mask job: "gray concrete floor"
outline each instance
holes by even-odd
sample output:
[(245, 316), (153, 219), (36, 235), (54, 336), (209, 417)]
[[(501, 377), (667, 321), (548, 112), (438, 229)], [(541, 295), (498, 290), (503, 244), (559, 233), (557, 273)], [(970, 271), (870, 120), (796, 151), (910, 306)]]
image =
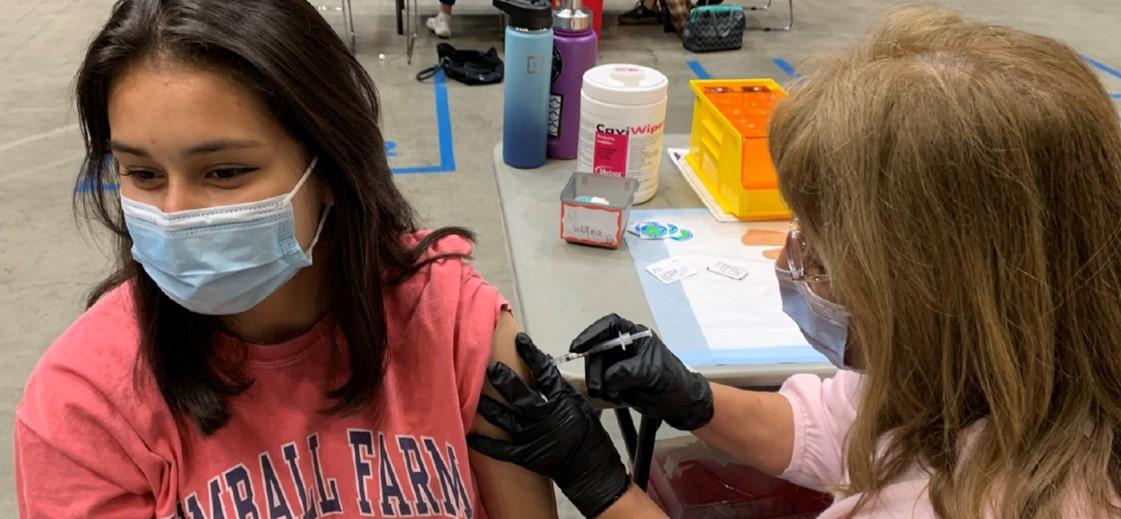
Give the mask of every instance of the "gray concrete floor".
[[(0, 0), (0, 129), (0, 245), (0, 445), (10, 445), (10, 425), (27, 376), (43, 350), (81, 312), (84, 295), (107, 267), (107, 252), (94, 233), (81, 233), (71, 213), (70, 196), (81, 153), (71, 91), (73, 79), (84, 46), (107, 15), (111, 0)], [(786, 77), (771, 61), (780, 57), (795, 64), (817, 50), (850, 41), (890, 3), (873, 0), (797, 0), (798, 23), (792, 33), (748, 32), (742, 51), (708, 55), (691, 55), (682, 49), (679, 41), (655, 27), (621, 28), (607, 15), (600, 62), (632, 62), (661, 69), (671, 80), (667, 132), (688, 132), (692, 101), (686, 82), (694, 76), (685, 61), (696, 59), (715, 77)], [(453, 173), (402, 175), (397, 179), (431, 226), (454, 224), (473, 228), (480, 235), (475, 262), (485, 277), (509, 295), (513, 292), (491, 161), (491, 149), (501, 136), (501, 86), (471, 87), (451, 83), (449, 89), (456, 169)], [(435, 112), (429, 86), (417, 85), (412, 76), (435, 60), (436, 39), (421, 27), (414, 65), (406, 65), (404, 40), (395, 34), (390, 0), (353, 0), (358, 30), (358, 56), (378, 84), (384, 104), (384, 135), (398, 144), (393, 166), (438, 165)], [(1121, 0), (1076, 0), (1060, 3), (1037, 0), (947, 0), (934, 3), (962, 9), (966, 14), (1057, 37), (1097, 60), (1121, 70)], [(458, 10), (451, 44), (464, 48), (501, 47), (501, 27), (488, 1), (463, 0)], [(0, 517), (15, 517), (10, 448), (0, 448)], [(785, 3), (779, 0), (772, 12), (760, 15), (775, 24), (784, 15)], [(1121, 77), (1100, 74), (1110, 91), (1121, 92)], [(609, 13), (629, 8), (629, 0), (608, 0)], [(324, 15), (338, 27), (339, 13), (325, 9)], [(430, 1), (421, 12), (434, 13), (435, 3)], [(563, 516), (577, 517), (566, 503)], [(614, 430), (614, 419), (604, 420)]]

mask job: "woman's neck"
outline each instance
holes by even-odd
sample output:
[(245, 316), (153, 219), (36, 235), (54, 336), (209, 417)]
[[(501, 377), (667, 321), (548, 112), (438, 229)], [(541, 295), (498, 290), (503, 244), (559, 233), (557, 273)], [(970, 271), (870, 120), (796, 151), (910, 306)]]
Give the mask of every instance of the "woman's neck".
[(300, 270), (294, 277), (254, 307), (242, 313), (228, 316), (222, 316), (221, 320), (226, 329), (235, 336), (245, 341), (257, 344), (276, 344), (290, 340), (304, 333), (317, 323), (327, 311), (329, 298), (326, 273), (322, 261), (316, 261), (313, 265)]

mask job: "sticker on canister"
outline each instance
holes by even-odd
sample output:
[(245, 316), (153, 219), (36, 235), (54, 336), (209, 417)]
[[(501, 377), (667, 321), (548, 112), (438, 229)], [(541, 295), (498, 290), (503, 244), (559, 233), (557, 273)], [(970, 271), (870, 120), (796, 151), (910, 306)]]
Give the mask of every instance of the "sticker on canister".
[(584, 74), (581, 98), (581, 111), (577, 169), (603, 175), (633, 178), (639, 182), (634, 203), (643, 203), (653, 197), (657, 191), (668, 86), (668, 79), (657, 70), (636, 65), (614, 64), (592, 68)]

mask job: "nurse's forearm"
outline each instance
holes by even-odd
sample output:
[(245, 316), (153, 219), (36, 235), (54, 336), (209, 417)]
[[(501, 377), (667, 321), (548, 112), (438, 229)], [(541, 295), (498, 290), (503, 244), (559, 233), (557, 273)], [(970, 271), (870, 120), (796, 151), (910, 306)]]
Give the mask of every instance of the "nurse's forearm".
[(631, 485), (627, 492), (596, 518), (599, 519), (662, 519), (667, 517), (648, 496), (648, 495), (636, 486)]
[(771, 475), (781, 474), (789, 465), (793, 448), (793, 416), (791, 406), (786, 398), (777, 393), (742, 390), (717, 384), (711, 384), (714, 400), (714, 414), (710, 423), (692, 432), (707, 444), (728, 454)]

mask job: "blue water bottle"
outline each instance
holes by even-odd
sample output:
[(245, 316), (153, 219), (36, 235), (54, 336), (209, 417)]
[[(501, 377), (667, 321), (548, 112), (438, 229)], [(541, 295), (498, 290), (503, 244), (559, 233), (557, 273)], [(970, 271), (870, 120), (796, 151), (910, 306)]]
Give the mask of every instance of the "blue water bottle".
[(546, 159), (549, 118), (549, 106), (553, 48), (552, 9), (548, 0), (493, 0), (493, 5), (509, 15), (509, 23), (505, 33), (503, 157), (505, 163), (515, 168), (530, 169), (542, 166)]

